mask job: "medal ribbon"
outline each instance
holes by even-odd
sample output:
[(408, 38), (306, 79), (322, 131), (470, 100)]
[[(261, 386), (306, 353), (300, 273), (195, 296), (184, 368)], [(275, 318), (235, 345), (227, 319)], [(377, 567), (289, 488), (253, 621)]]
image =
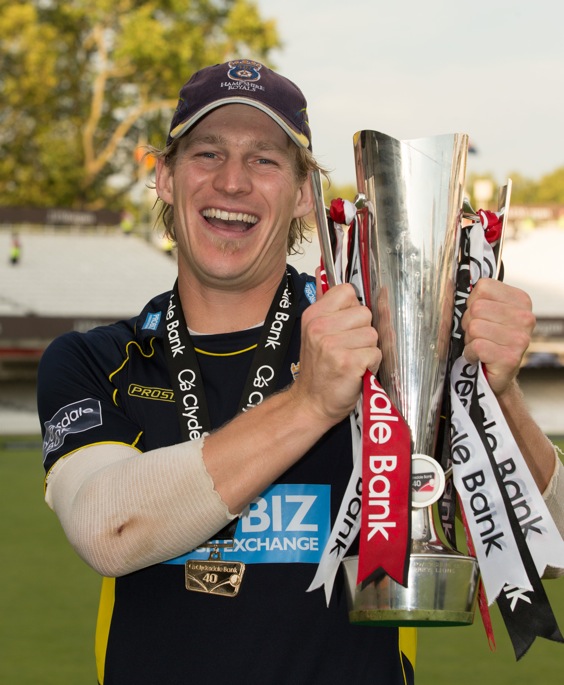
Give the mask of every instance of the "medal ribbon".
[[(174, 393), (175, 403), (183, 441), (195, 440), (211, 430), (203, 381), (193, 343), (187, 327), (178, 292), (178, 282), (174, 283), (166, 315), (166, 329), (164, 337), (164, 349)], [(298, 309), (298, 304), (291, 275), (286, 271), (275, 295), (266, 318), (251, 365), (239, 405), (239, 411), (246, 411), (259, 404), (276, 389), (279, 375), (291, 337)], [(212, 539), (232, 538), (237, 523), (236, 520)]]

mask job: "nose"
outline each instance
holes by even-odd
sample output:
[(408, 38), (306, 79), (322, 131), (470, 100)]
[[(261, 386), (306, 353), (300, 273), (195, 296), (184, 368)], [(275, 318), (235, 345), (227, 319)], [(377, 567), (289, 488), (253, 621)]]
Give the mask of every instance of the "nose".
[(244, 160), (231, 156), (223, 160), (214, 177), (213, 184), (215, 190), (222, 192), (228, 195), (242, 195), (250, 192), (252, 184), (249, 170), (246, 166)]

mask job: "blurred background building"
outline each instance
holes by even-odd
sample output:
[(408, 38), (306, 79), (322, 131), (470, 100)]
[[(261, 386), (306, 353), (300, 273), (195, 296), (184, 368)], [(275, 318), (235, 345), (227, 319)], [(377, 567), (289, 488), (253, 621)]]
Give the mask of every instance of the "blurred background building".
[[(0, 388), (0, 431), (5, 434), (38, 434), (40, 429), (35, 407), (35, 382), (38, 362), (44, 349), (52, 339), (66, 331), (85, 331), (97, 325), (135, 316), (152, 297), (171, 288), (176, 276), (176, 259), (170, 244), (148, 228), (123, 229), (123, 218), (118, 213), (68, 210), (36, 210), (29, 212), (0, 208)], [(510, 228), (504, 247), (505, 281), (526, 290), (532, 297), (537, 324), (532, 344), (523, 362), (521, 382), (533, 414), (545, 431), (554, 435), (564, 435), (564, 282), (562, 258), (564, 251), (564, 229), (556, 221), (548, 220), (527, 228)], [(305, 253), (289, 259), (299, 270), (313, 273), (319, 262), (318, 238), (314, 234), (312, 242), (305, 245)], [(16, 264), (10, 259), (15, 235), (19, 244), (19, 255)]]

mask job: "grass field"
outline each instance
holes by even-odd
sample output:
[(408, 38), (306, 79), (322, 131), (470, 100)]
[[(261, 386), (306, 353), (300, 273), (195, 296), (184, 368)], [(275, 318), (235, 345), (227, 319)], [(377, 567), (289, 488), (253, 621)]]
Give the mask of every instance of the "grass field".
[[(0, 569), (0, 683), (8, 685), (94, 685), (96, 681), (93, 653), (93, 638), (100, 580), (71, 550), (54, 516), (43, 501), (43, 482), (39, 438), (0, 438), (0, 481), (3, 485), (0, 509), (2, 560)], [(528, 654), (517, 664), (503, 625), (494, 609), (492, 615), (498, 651), (491, 653), (478, 615), (473, 627), (420, 629), (417, 669), (417, 685), (434, 685), (455, 679), (457, 685), (474, 685), (481, 682), (499, 685), (528, 685), (532, 683), (559, 685), (563, 682), (564, 646), (537, 638)], [(564, 631), (564, 580), (545, 582), (552, 607)], [(241, 683), (233, 673), (232, 683)]]

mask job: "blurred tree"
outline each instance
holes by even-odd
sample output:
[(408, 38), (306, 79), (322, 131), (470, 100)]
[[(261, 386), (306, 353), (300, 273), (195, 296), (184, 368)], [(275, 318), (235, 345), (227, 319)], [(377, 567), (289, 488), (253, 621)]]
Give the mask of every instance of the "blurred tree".
[(483, 204), (475, 195), (476, 183), (483, 181), (491, 181), (493, 190), (495, 196), (494, 200), (497, 204), (497, 195), (499, 184), (495, 181), (494, 176), (490, 173), (479, 174), (475, 173), (469, 173), (466, 178), (464, 195), (469, 199), (470, 203), (474, 210), (481, 209)]
[(564, 204), (564, 167), (560, 167), (554, 171), (542, 177), (539, 182), (536, 202), (540, 204), (550, 204), (554, 203), (559, 204)]
[(0, 204), (9, 205), (119, 208), (124, 196), (137, 180), (136, 147), (147, 142), (161, 147), (181, 83), (200, 67), (239, 56), (254, 57), (266, 62), (270, 51), (280, 45), (274, 20), (262, 20), (253, 0), (71, 0), (40, 0), (17, 2), (0, 0), (0, 100)]
[(512, 189), (511, 204), (516, 205), (528, 205), (537, 203), (539, 184), (517, 172), (513, 172), (507, 175), (512, 179)]
[(323, 185), (324, 193), (324, 201), (326, 206), (329, 206), (331, 200), (341, 198), (339, 199), (344, 199), (354, 202), (356, 196), (358, 192), (356, 186), (352, 184), (341, 185), (329, 184), (325, 181)]

